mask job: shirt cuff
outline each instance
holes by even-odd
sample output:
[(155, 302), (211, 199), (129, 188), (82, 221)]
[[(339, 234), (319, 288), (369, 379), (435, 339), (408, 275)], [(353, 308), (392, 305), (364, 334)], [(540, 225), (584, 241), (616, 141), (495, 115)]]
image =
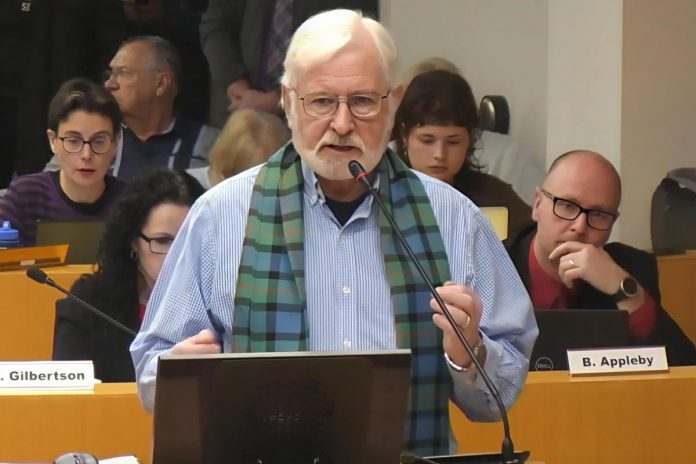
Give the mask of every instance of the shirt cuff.
[(653, 332), (656, 320), (657, 306), (655, 299), (646, 291), (644, 291), (644, 303), (629, 315), (629, 329), (631, 336), (637, 339), (643, 339), (648, 337)]

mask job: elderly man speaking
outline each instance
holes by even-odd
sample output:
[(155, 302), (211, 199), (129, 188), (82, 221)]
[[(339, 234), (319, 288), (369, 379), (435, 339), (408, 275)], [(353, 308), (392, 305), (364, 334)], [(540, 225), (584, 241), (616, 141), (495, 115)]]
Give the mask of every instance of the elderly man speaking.
[[(489, 393), (419, 275), (415, 273), (377, 205), (352, 178), (347, 163), (355, 159), (365, 167), (370, 182), (401, 225), (405, 235), (437, 285), (437, 289), (501, 393), (507, 408), (515, 402), (525, 381), (529, 357), (537, 332), (530, 300), (500, 241), (479, 209), (453, 188), (431, 177), (410, 170), (386, 148), (403, 88), (396, 86), (395, 46), (385, 27), (350, 10), (333, 10), (311, 17), (295, 32), (288, 50), (282, 83), (282, 101), (292, 133), (292, 140), (265, 164), (227, 180), (203, 196), (193, 207), (168, 256), (150, 302), (142, 329), (131, 348), (143, 405), (152, 409), (158, 356), (163, 353), (198, 354), (224, 351), (323, 351), (413, 349), (410, 408), (403, 449), (426, 455), (447, 453), (457, 443), (449, 443), (448, 402), (450, 398), (473, 420), (497, 420), (500, 416)], [(226, 328), (222, 348), (217, 342), (205, 312), (210, 309)]]

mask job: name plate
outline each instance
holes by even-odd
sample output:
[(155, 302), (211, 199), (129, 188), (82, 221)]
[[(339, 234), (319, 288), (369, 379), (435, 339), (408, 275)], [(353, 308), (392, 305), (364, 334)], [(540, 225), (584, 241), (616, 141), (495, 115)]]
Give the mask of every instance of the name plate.
[(0, 390), (28, 389), (33, 390), (93, 390), (95, 381), (94, 376), (94, 367), (92, 361), (29, 361), (25, 362), (0, 362)]
[(569, 369), (571, 375), (605, 374), (651, 372), (668, 372), (668, 366), (665, 349), (662, 345), (658, 347), (640, 347), (605, 349), (573, 350), (567, 350)]

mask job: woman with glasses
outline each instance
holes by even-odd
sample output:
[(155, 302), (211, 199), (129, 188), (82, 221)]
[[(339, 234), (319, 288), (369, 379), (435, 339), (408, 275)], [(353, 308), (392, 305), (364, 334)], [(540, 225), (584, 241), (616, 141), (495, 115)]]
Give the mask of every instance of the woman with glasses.
[(408, 85), (396, 114), (394, 129), (397, 152), (410, 167), (448, 183), (465, 195), (478, 206), (503, 206), (508, 209), (509, 219), (508, 231), (513, 232), (531, 219), (531, 208), (518, 196), (510, 185), (491, 175), (481, 172), (482, 168), (476, 159), (475, 152), (480, 135), (478, 110), (472, 91), (467, 81), (456, 73), (445, 70), (434, 70), (418, 74)]
[[(119, 322), (135, 331), (140, 327), (150, 295), (171, 245), (193, 202), (205, 190), (191, 176), (166, 169), (159, 169), (141, 174), (129, 183), (107, 220), (105, 233), (100, 243), (96, 273), (84, 275), (73, 285), (72, 292)], [(96, 377), (105, 382), (134, 381), (134, 371), (129, 352), (129, 347), (133, 337), (67, 298), (56, 303), (57, 314), (54, 337), (53, 360), (93, 360)]]
[(14, 228), (19, 231), (21, 243), (25, 246), (35, 245), (37, 220), (72, 220), (104, 218), (126, 185), (107, 173), (116, 152), (122, 116), (117, 102), (103, 87), (83, 79), (71, 79), (61, 86), (49, 105), (47, 130), (48, 140), (52, 151), (58, 157), (61, 167), (59, 171), (37, 173), (18, 177), (10, 185), (5, 196), (0, 201), (0, 221), (9, 220)]

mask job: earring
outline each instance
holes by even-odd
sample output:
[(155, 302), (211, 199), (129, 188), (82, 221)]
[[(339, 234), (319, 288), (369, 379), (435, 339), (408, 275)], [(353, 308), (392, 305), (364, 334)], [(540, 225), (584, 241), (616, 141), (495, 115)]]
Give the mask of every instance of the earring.
[(136, 261), (137, 257), (137, 252), (135, 250), (131, 250), (129, 255), (131, 260), (134, 261)]

